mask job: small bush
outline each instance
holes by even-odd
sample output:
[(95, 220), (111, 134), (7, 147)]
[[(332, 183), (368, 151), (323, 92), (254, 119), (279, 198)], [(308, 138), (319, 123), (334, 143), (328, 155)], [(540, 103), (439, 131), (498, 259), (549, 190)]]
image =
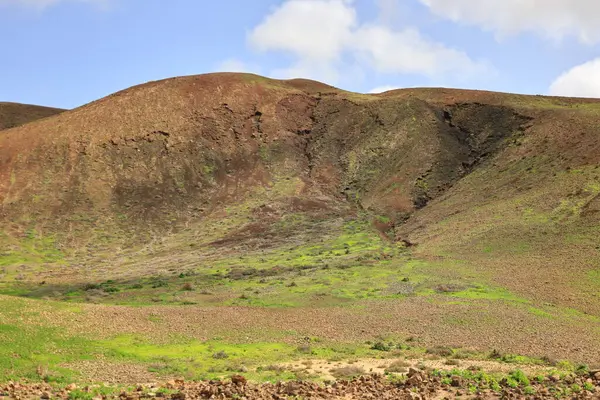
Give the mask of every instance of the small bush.
[(393, 346), (393, 344), (386, 344), (382, 342), (375, 342), (370, 348), (373, 350), (383, 351), (387, 352), (392, 350)]
[(530, 381), (522, 370), (515, 370), (510, 374), (510, 378), (514, 379), (516, 382), (524, 386), (528, 386), (530, 385)]
[(576, 366), (575, 373), (579, 376), (584, 376), (589, 374), (589, 368), (587, 365), (583, 364)]
[(101, 286), (97, 284), (89, 283), (84, 286), (84, 291), (96, 290), (101, 288)]
[(528, 386), (524, 388), (524, 394), (527, 395), (533, 395), (537, 392), (535, 390), (532, 386)]
[(224, 351), (222, 350), (220, 351), (215, 353), (211, 356), (215, 359), (226, 359), (230, 356)]
[(503, 355), (498, 351), (494, 349), (490, 354), (489, 357), (491, 359), (501, 359)]
[(396, 360), (386, 368), (385, 367), (385, 372), (388, 373), (403, 373), (407, 371), (407, 369), (410, 365), (409, 363), (403, 360)]
[(133, 284), (129, 286), (129, 289), (143, 289), (144, 286), (140, 283), (135, 283), (137, 284)]
[(505, 382), (507, 386), (513, 388), (517, 388), (519, 385), (519, 383), (515, 380), (513, 378), (509, 377), (510, 378), (506, 378)]
[(69, 391), (68, 398), (70, 400), (91, 400), (95, 397), (92, 393), (88, 393), (78, 389), (77, 389), (70, 392)]
[(278, 374), (280, 374), (286, 371), (285, 367), (280, 365), (268, 365), (264, 367), (259, 367), (255, 370), (258, 372), (267, 371), (274, 372)]
[(310, 345), (306, 344), (302, 344), (297, 347), (297, 351), (300, 353), (305, 354), (310, 354), (312, 353), (312, 349)]
[(585, 382), (583, 387), (585, 391), (594, 392), (595, 390), (595, 388), (593, 384), (589, 382)]
[(186, 283), (182, 286), (181, 290), (186, 291), (193, 291), (194, 289), (193, 285), (190, 283)]
[(556, 363), (556, 367), (560, 369), (569, 370), (573, 370), (574, 368), (574, 366), (567, 360), (562, 360), (557, 362)]
[(156, 288), (167, 287), (168, 285), (168, 283), (166, 281), (162, 280), (157, 280), (153, 282), (151, 286), (152, 288)]
[(329, 371), (337, 379), (351, 379), (358, 376), (365, 375), (366, 373), (364, 369), (360, 367), (356, 366), (345, 366), (347, 367), (336, 368)]
[(453, 352), (453, 350), (447, 347), (440, 346), (436, 346), (436, 347), (427, 349), (425, 353), (435, 355), (442, 357), (447, 357), (452, 356)]

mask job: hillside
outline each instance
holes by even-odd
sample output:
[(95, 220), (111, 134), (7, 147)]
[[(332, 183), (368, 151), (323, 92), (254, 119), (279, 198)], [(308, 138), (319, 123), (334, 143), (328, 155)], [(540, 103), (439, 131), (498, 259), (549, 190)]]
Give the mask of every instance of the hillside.
[[(88, 377), (100, 373), (78, 357), (90, 346), (108, 362), (131, 365), (133, 371), (207, 378), (250, 367), (256, 379), (266, 379), (276, 373), (261, 367), (288, 360), (379, 356), (381, 341), (387, 356), (399, 356), (394, 352), (445, 347), (447, 355), (467, 354), (476, 358), (495, 350), (500, 359), (556, 364), (556, 360), (600, 364), (600, 155), (600, 101), (445, 89), (405, 89), (374, 95), (351, 93), (308, 80), (279, 81), (246, 74), (207, 74), (153, 82), (127, 89), (79, 108), (0, 132), (0, 310), (0, 322), (16, 330), (24, 329), (13, 317), (23, 311), (38, 324), (63, 332), (53, 343), (69, 340), (70, 352), (48, 360), (51, 370), (89, 370)], [(19, 364), (22, 374), (36, 367), (36, 362)], [(219, 350), (233, 354), (223, 358), (207, 356)], [(199, 355), (190, 359), (186, 345)], [(33, 331), (35, 341), (47, 334)]]
[(61, 109), (40, 106), (5, 102), (0, 102), (0, 130), (16, 127), (32, 121), (48, 117), (65, 111)]

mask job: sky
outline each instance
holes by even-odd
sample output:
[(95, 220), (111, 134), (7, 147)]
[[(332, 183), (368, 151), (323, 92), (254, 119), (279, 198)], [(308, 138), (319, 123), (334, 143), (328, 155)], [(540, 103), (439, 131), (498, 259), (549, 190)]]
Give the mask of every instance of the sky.
[(600, 97), (600, 0), (183, 0), (0, 0), (0, 100), (72, 108), (140, 83), (169, 77), (221, 71), (254, 73), (280, 79), (301, 77), (319, 80), (347, 90), (365, 93), (408, 87), (451, 87), (531, 94)]

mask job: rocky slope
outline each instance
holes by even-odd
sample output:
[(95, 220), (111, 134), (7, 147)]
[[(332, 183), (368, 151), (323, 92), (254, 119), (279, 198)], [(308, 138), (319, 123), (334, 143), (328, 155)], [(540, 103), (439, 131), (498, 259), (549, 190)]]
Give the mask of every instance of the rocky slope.
[[(597, 341), (600, 310), (600, 170), (599, 101), (444, 89), (407, 89), (372, 96), (346, 92), (321, 83), (304, 80), (279, 81), (246, 74), (213, 74), (169, 79), (133, 87), (70, 111), (0, 132), (0, 287), (2, 293), (52, 299), (127, 304), (250, 306), (322, 307), (356, 302), (364, 309), (377, 308), (375, 319), (388, 321), (391, 333), (422, 327), (422, 336), (453, 340), (452, 331), (482, 346), (539, 353), (539, 349), (580, 360), (598, 357), (586, 350)], [(399, 308), (412, 304), (409, 322), (390, 317), (382, 297)], [(414, 325), (414, 320), (431, 311), (436, 323)], [(505, 335), (505, 326), (519, 326), (512, 336)], [(548, 335), (545, 326), (562, 326)], [(442, 323), (450, 334), (439, 334)]]
[[(512, 179), (511, 189), (537, 190), (528, 177), (534, 169), (539, 183), (562, 172), (598, 164), (600, 155), (595, 123), (599, 103), (589, 100), (572, 100), (448, 90), (403, 90), (376, 96), (358, 95), (309, 81), (275, 81), (249, 75), (217, 74), (164, 80), (135, 87), (80, 108), (0, 135), (0, 200), (3, 205), (2, 218), (40, 226), (64, 223), (65, 216), (81, 213), (93, 218), (125, 214), (129, 225), (151, 221), (161, 224), (199, 220), (196, 208), (211, 208), (218, 203), (231, 203), (255, 186), (264, 186), (279, 178), (299, 177), (306, 182), (306, 197), (326, 196), (331, 201), (352, 203), (390, 218), (392, 225), (401, 223), (443, 195), (469, 175), (489, 174), (493, 178), (482, 182), (475, 201), (484, 202), (495, 196), (508, 197), (503, 183)], [(597, 200), (590, 199), (583, 207), (590, 218), (596, 218)], [(460, 194), (470, 201), (475, 194)]]
[(54, 108), (33, 105), (5, 102), (0, 102), (0, 130), (16, 127), (24, 124), (30, 122), (55, 115), (66, 110)]

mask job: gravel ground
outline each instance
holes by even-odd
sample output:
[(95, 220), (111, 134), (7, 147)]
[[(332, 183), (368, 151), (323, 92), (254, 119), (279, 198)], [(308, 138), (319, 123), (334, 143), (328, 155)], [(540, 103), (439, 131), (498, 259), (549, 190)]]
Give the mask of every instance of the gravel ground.
[[(96, 337), (110, 337), (120, 334), (130, 334), (146, 336), (156, 342), (168, 342), (174, 333), (201, 340), (205, 340), (217, 336), (233, 341), (252, 342), (267, 340), (265, 332), (295, 331), (294, 336), (285, 336), (283, 340), (294, 343), (307, 336), (337, 342), (352, 342), (372, 340), (382, 335), (416, 337), (423, 346), (443, 345), (485, 351), (495, 349), (501, 352), (557, 359), (566, 359), (591, 365), (600, 364), (600, 331), (598, 323), (581, 316), (557, 319), (538, 316), (528, 311), (527, 307), (496, 301), (433, 302), (426, 298), (414, 297), (399, 301), (367, 301), (358, 303), (358, 307), (288, 308), (216, 307), (175, 306), (135, 307), (96, 305), (81, 305), (82, 312), (58, 314), (54, 312), (45, 313), (48, 323), (62, 327), (72, 334)], [(35, 316), (30, 323), (37, 323), (39, 316)]]
[(0, 387), (0, 397), (17, 399), (50, 398), (64, 399), (81, 398), (86, 395), (96, 400), (108, 398), (117, 398), (130, 400), (160, 398), (179, 400), (192, 399), (240, 399), (255, 400), (314, 399), (337, 399), (341, 400), (380, 399), (411, 399), (553, 399), (557, 397), (575, 399), (600, 399), (600, 371), (596, 371), (584, 376), (568, 376), (562, 379), (555, 377), (549, 377), (542, 383), (537, 383), (527, 387), (511, 387), (506, 380), (501, 381), (500, 388), (471, 390), (473, 382), (458, 376), (451, 377), (446, 380), (419, 370), (411, 368), (404, 382), (392, 382), (380, 375), (362, 376), (349, 381), (342, 380), (321, 385), (303, 381), (256, 384), (248, 382), (243, 376), (235, 375), (225, 381), (186, 382), (182, 380), (173, 380), (164, 384), (140, 386), (130, 391), (125, 391), (111, 395), (97, 395), (94, 387), (78, 387), (74, 385), (58, 388), (45, 384), (32, 385), (13, 383)]

